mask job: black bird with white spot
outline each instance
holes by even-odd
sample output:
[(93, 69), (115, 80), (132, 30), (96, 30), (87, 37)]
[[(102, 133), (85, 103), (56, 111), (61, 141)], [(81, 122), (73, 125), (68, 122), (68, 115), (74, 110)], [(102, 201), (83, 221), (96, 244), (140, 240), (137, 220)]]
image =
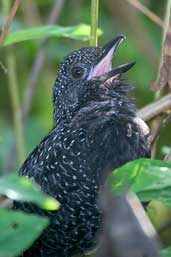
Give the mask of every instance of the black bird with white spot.
[(41, 186), (42, 190), (54, 197), (60, 202), (61, 207), (58, 211), (52, 212), (43, 211), (29, 203), (15, 203), (16, 207), (25, 211), (49, 216), (51, 223), (31, 249), (22, 255), (24, 256), (59, 257), (66, 257), (81, 253), (90, 251), (96, 245), (97, 237), (97, 233), (100, 227), (101, 218), (101, 214), (97, 204), (97, 198), (99, 193), (100, 187), (104, 185), (106, 176), (114, 169), (131, 160), (150, 155), (149, 131), (147, 126), (140, 118), (136, 117), (136, 109), (133, 103), (130, 102), (128, 95), (131, 86), (126, 80), (122, 78), (122, 74), (128, 71), (135, 63), (131, 63), (125, 64), (118, 67), (112, 68), (112, 58), (117, 48), (124, 38), (122, 35), (115, 38), (103, 47), (87, 47), (74, 52), (67, 56), (61, 66), (56, 80), (54, 86), (53, 96), (54, 112), (54, 127), (49, 133), (28, 157), (19, 171), (19, 175), (28, 177), (36, 182)]

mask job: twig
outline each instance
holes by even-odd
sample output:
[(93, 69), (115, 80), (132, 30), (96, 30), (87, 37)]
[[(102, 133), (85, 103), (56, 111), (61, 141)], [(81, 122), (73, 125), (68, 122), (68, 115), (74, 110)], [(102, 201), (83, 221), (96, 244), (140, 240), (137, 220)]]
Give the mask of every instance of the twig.
[(165, 25), (161, 18), (156, 15), (156, 14), (151, 11), (145, 6), (140, 2), (137, 0), (125, 0), (128, 2), (137, 9), (145, 15), (151, 20), (158, 25), (163, 29), (164, 29)]
[[(36, 89), (38, 79), (39, 79), (40, 72), (44, 64), (46, 55), (46, 48), (48, 43), (48, 39), (46, 38), (42, 40), (39, 51), (32, 66), (27, 86), (24, 95), (23, 99), (22, 112), (22, 118), (24, 122), (27, 118), (31, 107), (32, 100)], [(56, 0), (53, 5), (51, 11), (49, 15), (47, 24), (54, 24), (58, 19), (62, 9), (64, 5), (64, 0)], [(13, 169), (15, 160), (16, 159), (15, 152), (15, 142), (11, 147), (9, 151), (9, 153), (4, 164), (4, 172), (7, 173), (11, 170)]]
[(3, 43), (8, 32), (10, 26), (13, 20), (17, 10), (21, 1), (22, 0), (15, 0), (10, 13), (8, 18), (2, 30), (2, 32), (0, 36), (0, 47), (2, 47)]
[(170, 115), (168, 115), (163, 119), (162, 120), (158, 127), (157, 128), (153, 133), (151, 141), (152, 146), (156, 141), (157, 141), (162, 131), (166, 126), (170, 121), (171, 123), (171, 113), (168, 114)]
[[(166, 40), (163, 47), (163, 53), (167, 53), (165, 54), (167, 55), (163, 54), (161, 57), (161, 63), (165, 63), (165, 65), (160, 67), (157, 83), (159, 83), (157, 87), (157, 85), (155, 86), (159, 89), (163, 88), (163, 81), (166, 86), (166, 79), (168, 79), (167, 73), (168, 69), (170, 72), (171, 68), (171, 59), (170, 61), (171, 56), (169, 52), (167, 51), (170, 49), (171, 45), (171, 17), (170, 13), (171, 11), (171, 7), (170, 9), (171, 4), (171, 0), (169, 0), (168, 3), (167, 9), (169, 9), (168, 13), (166, 15), (166, 25), (168, 22), (168, 20), (170, 20), (168, 28), (164, 32), (164, 38), (166, 37), (170, 38), (170, 40), (167, 40), (167, 44), (166, 45)], [(144, 108), (138, 112), (138, 115), (144, 119), (145, 120), (149, 120), (154, 117), (158, 115), (164, 111), (171, 108), (171, 94), (168, 95), (163, 97), (155, 103), (149, 105)], [(166, 63), (164, 61), (162, 60), (166, 60)], [(169, 14), (170, 15), (170, 19), (169, 16)]]
[[(168, 90), (168, 86), (171, 81), (170, 82), (171, 74), (170, 70), (171, 68), (171, 19), (171, 0), (167, 0), (166, 12), (165, 17), (165, 27), (163, 31), (163, 38), (162, 51), (160, 59), (160, 63), (156, 81), (152, 84), (151, 89), (155, 90), (156, 91), (155, 98), (158, 99), (162, 96), (166, 94)], [(162, 124), (162, 119), (163, 118), (159, 117), (157, 119), (153, 121), (151, 125), (152, 129), (157, 131), (160, 127), (161, 122)], [(157, 146), (154, 142), (152, 150), (152, 156), (154, 157), (156, 152), (156, 148)]]
[(42, 23), (39, 7), (40, 6), (36, 3), (38, 2), (34, 0), (31, 0), (27, 1), (22, 1), (21, 7), (23, 12), (24, 20), (26, 23), (28, 27), (40, 26)]
[(131, 32), (134, 37), (135, 44), (136, 44), (141, 53), (147, 60), (150, 65), (156, 69), (157, 64), (159, 60), (158, 52), (154, 45), (151, 35), (146, 28), (146, 27), (138, 12), (123, 0), (119, 1), (107, 0), (105, 2), (108, 8), (109, 12), (111, 12), (112, 16), (116, 21), (117, 18), (122, 25), (125, 31), (130, 32), (131, 30)]
[[(149, 219), (140, 201), (134, 193), (130, 192), (119, 194), (114, 195), (111, 188), (109, 191), (109, 184), (101, 193), (99, 203), (103, 214), (103, 218), (101, 230), (99, 234), (99, 238), (97, 250), (95, 257), (119, 257), (128, 256), (126, 257), (144, 256), (159, 257), (160, 245), (156, 230)], [(126, 253), (125, 249), (129, 249)]]
[(168, 94), (155, 102), (146, 106), (137, 112), (137, 115), (143, 119), (143, 120), (148, 121), (152, 119), (162, 113), (166, 111), (171, 109), (171, 94)]
[(97, 46), (98, 41), (97, 43), (98, 38), (97, 36), (98, 20), (98, 14), (99, 4), (99, 0), (91, 0), (91, 25), (90, 40), (90, 46)]
[(159, 74), (156, 82), (153, 84), (152, 89), (155, 91), (162, 90), (168, 84), (171, 89), (171, 7), (169, 7), (170, 12), (169, 13), (170, 15), (168, 27), (166, 31), (165, 40), (164, 40), (162, 57), (160, 71), (159, 69)]
[(0, 64), (0, 70), (1, 68), (6, 75), (8, 72), (7, 68), (5, 66), (1, 61)]
[(165, 156), (164, 161), (169, 162), (171, 162), (171, 150), (170, 153)]
[[(7, 62), (8, 73), (9, 87), (9, 91), (11, 99), (13, 116), (14, 124), (16, 139), (16, 145), (18, 157), (19, 165), (23, 162), (25, 156), (24, 145), (24, 137), (22, 121), (21, 116), (21, 108), (19, 98), (17, 82), (16, 73), (16, 65), (14, 56), (11, 48), (8, 50), (6, 58)], [(5, 0), (3, 2), (3, 7), (4, 15), (8, 14), (9, 8), (9, 1)], [(16, 5), (20, 3), (16, 1), (15, 8), (13, 7), (15, 10), (11, 13), (16, 13)], [(7, 35), (7, 31), (6, 29), (6, 34), (3, 35)], [(10, 17), (10, 21), (12, 22), (12, 20)], [(1, 38), (5, 39), (5, 36)]]
[[(23, 100), (22, 114), (23, 120), (26, 120), (31, 107), (31, 105), (33, 97), (36, 87), (37, 83), (40, 73), (41, 70), (45, 61), (46, 53), (46, 48), (48, 43), (48, 39), (46, 38), (42, 40), (40, 48), (38, 53), (33, 64), (29, 77), (28, 84), (25, 91), (24, 95)], [(62, 9), (64, 5), (64, 0), (56, 0), (53, 6), (52, 7), (48, 20), (47, 24), (54, 24), (57, 20), (58, 19)]]
[(16, 146), (18, 155), (19, 165), (23, 162), (25, 157), (24, 142), (24, 136), (22, 120), (21, 108), (19, 98), (17, 82), (16, 73), (16, 67), (15, 58), (13, 54), (12, 49), (9, 49), (7, 55), (7, 65), (8, 69), (9, 89), (11, 98), (14, 123), (16, 138)]
[(58, 21), (60, 14), (64, 5), (65, 0), (57, 0), (53, 3), (55, 4), (52, 6), (51, 12), (49, 16), (48, 21), (47, 23), (49, 24), (53, 24)]

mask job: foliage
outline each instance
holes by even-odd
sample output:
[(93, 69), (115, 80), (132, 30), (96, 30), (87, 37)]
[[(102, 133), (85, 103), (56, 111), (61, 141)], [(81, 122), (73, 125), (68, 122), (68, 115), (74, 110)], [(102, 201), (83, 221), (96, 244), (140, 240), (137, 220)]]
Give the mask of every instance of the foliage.
[[(13, 127), (11, 123), (12, 118), (10, 106), (10, 101), (7, 88), (8, 80), (7, 72), (1, 67), (6, 66), (6, 55), (9, 50), (9, 46), (13, 47), (17, 65), (16, 73), (18, 77), (18, 84), (21, 98), (29, 86), (33, 73), (30, 73), (39, 48), (39, 41), (34, 39), (40, 39), (47, 37), (50, 39), (47, 46), (47, 52), (45, 46), (43, 50), (46, 54), (46, 58), (45, 67), (37, 83), (38, 89), (34, 89), (35, 93), (31, 113), (25, 124), (26, 145), (27, 153), (31, 151), (47, 131), (51, 128), (52, 118), (51, 87), (54, 83), (56, 72), (60, 62), (67, 53), (76, 48), (78, 48), (88, 44), (84, 42), (78, 42), (77, 40), (85, 41), (89, 39), (90, 26), (84, 24), (90, 23), (90, 1), (67, 1), (66, 2), (58, 21), (58, 25), (42, 25), (45, 21), (45, 17), (52, 4), (52, 1), (44, 1), (28, 1), (30, 9), (22, 7), (15, 17), (11, 29), (4, 42), (4, 47), (1, 51), (0, 66), (1, 85), (0, 92), (0, 171), (4, 167), (9, 155), (9, 151), (14, 140), (14, 134)], [(106, 42), (117, 34), (126, 34), (128, 39), (127, 44), (122, 46), (114, 60), (115, 64), (125, 62), (130, 59), (137, 61), (137, 66), (129, 75), (130, 80), (137, 85), (135, 88), (135, 94), (139, 108), (150, 102), (154, 99), (154, 94), (149, 90), (149, 86), (155, 80), (158, 67), (162, 31), (146, 17), (141, 15), (131, 8), (128, 8), (126, 2), (109, 0), (100, 2), (99, 24), (105, 34), (100, 39), (100, 44)], [(142, 201), (156, 201), (161, 203), (157, 205), (160, 217), (163, 209), (158, 207), (164, 205), (167, 213), (167, 208), (171, 206), (171, 165), (162, 161), (156, 160), (138, 160), (129, 163), (118, 169), (112, 174), (108, 180), (113, 192), (120, 192), (127, 189), (133, 190), (139, 197)], [(48, 219), (20, 212), (0, 209), (0, 256), (7, 257), (19, 255), (24, 249), (28, 248), (41, 232), (48, 224)], [(41, 192), (40, 188), (25, 178), (18, 178), (14, 175), (0, 177), (0, 193), (14, 199), (22, 201), (30, 201), (38, 205), (42, 208), (53, 210), (59, 208), (59, 203), (50, 197)], [(161, 158), (165, 154), (170, 152), (170, 127), (168, 126), (160, 138), (157, 148), (157, 158)], [(151, 0), (146, 3), (157, 15), (162, 16), (164, 12), (164, 5), (162, 1)], [(166, 257), (171, 256), (171, 247), (162, 251), (162, 257)], [(153, 202), (149, 206), (148, 213), (154, 221), (155, 212), (153, 213), (150, 208), (155, 203)], [(5, 19), (4, 14), (0, 10), (0, 28), (4, 23)], [(157, 220), (156, 224), (160, 224), (161, 220)], [(18, 169), (16, 165), (12, 170)], [(72, 27), (71, 24), (79, 24)], [(101, 35), (101, 29), (98, 34)]]
[(28, 179), (24, 177), (19, 177), (16, 175), (11, 175), (0, 178), (0, 194), (6, 195), (9, 198), (19, 201), (32, 202), (38, 205), (42, 208), (50, 210), (55, 210), (59, 208), (59, 203), (53, 198), (44, 194), (40, 189), (39, 186), (32, 182)]
[[(24, 213), (19, 211), (11, 210), (0, 209), (0, 256), (7, 257), (11, 257), (16, 256), (22, 253), (26, 249), (38, 238), (42, 231), (42, 230), (46, 228), (49, 223), (48, 218)], [(45, 195), (36, 184), (32, 182), (26, 178), (16, 176), (18, 175), (11, 175), (0, 178), (0, 194), (5, 195), (14, 200), (20, 201), (31, 202), (47, 210), (58, 210), (59, 204), (56, 200), (49, 196)]]
[[(147, 206), (147, 212), (150, 218), (156, 229), (160, 229), (171, 221), (171, 163), (167, 163), (163, 161), (159, 160), (140, 159), (128, 163), (117, 169), (113, 171), (112, 175), (108, 179), (108, 184), (114, 194), (122, 193), (125, 191), (130, 190), (136, 193), (142, 202), (150, 202)], [(170, 246), (171, 230), (166, 228), (164, 232), (165, 233), (161, 233), (161, 238), (166, 244)], [(162, 251), (162, 257), (170, 256), (171, 250), (170, 248)]]
[(162, 257), (170, 257), (171, 255), (171, 248), (169, 246), (169, 248), (162, 250)]
[[(4, 42), (4, 46), (8, 46), (17, 43), (25, 41), (30, 40), (38, 39), (46, 37), (59, 37), (57, 38), (64, 37), (69, 38), (77, 40), (88, 40), (89, 38), (90, 30), (90, 26), (89, 26), (85, 24), (80, 24), (80, 25), (68, 27), (64, 27), (57, 25), (51, 25), (26, 29), (17, 31), (10, 34), (6, 37)], [(99, 29), (97, 34), (101, 35), (102, 31)]]
[(171, 206), (171, 164), (163, 161), (157, 160), (142, 159), (127, 163), (127, 164), (116, 170), (113, 173), (109, 180), (112, 185), (112, 189), (115, 193), (115, 191), (119, 191), (124, 188), (128, 188), (134, 192), (139, 196), (140, 200), (146, 202), (152, 200), (160, 200), (164, 202), (166, 206)]
[(21, 212), (8, 210), (0, 209), (0, 256), (7, 257), (12, 257), (17, 256), (30, 246), (41, 233), (42, 231), (48, 224), (49, 223), (47, 218), (39, 217), (35, 215), (27, 214)]

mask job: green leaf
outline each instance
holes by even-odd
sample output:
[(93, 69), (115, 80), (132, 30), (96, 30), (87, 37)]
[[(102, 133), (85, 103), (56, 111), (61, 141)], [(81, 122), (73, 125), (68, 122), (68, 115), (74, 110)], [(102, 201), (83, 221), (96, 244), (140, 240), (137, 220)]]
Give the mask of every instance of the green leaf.
[(166, 249), (163, 249), (161, 252), (161, 257), (170, 257), (171, 255), (171, 247), (170, 247)]
[(118, 169), (113, 172), (109, 179), (109, 183), (110, 183), (114, 192), (119, 192), (125, 187), (127, 187), (138, 195), (141, 201), (149, 201), (154, 199), (163, 201), (167, 207), (171, 207), (171, 164), (162, 161), (156, 160), (142, 159), (130, 162)]
[[(165, 206), (163, 202), (156, 200), (151, 200), (146, 207), (146, 210), (149, 217), (153, 224), (157, 230), (161, 230), (159, 229), (166, 224), (170, 224), (169, 223), (167, 223), (171, 221), (171, 209)], [(169, 230), (169, 225), (168, 228)], [(166, 229), (165, 230), (166, 232)]]
[(34, 241), (38, 238), (42, 231), (42, 230), (46, 228), (49, 223), (47, 218), (41, 217), (34, 215), (16, 211), (0, 209), (0, 256), (5, 257), (12, 257), (20, 255), (24, 250), (31, 246)]
[(6, 195), (8, 197), (14, 200), (29, 202), (32, 202), (38, 205), (42, 208), (49, 210), (57, 210), (59, 207), (59, 202), (57, 201), (53, 198), (47, 195), (41, 191), (40, 187), (28, 179), (24, 177), (19, 177), (16, 175), (11, 174), (13, 175), (5, 176), (0, 178), (0, 194)]
[[(22, 30), (18, 31), (8, 34), (6, 38), (5, 39), (3, 46), (7, 46), (15, 43), (22, 42), (27, 40), (31, 40), (38, 39), (46, 37), (56, 37), (60, 38), (63, 37), (70, 38), (78, 40), (82, 40), (84, 41), (89, 39), (90, 31), (90, 26), (85, 24), (79, 24), (81, 25), (67, 27), (63, 27), (58, 25), (52, 25), (36, 27)], [(102, 31), (98, 28), (98, 35), (102, 35)]]

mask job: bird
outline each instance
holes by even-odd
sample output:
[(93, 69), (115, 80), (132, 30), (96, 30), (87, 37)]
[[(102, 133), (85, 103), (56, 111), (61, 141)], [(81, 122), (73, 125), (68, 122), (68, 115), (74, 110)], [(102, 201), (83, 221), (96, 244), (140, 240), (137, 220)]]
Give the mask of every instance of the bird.
[(69, 257), (78, 254), (91, 252), (97, 244), (98, 240), (98, 231), (100, 230), (102, 219), (102, 214), (97, 201), (99, 193), (104, 185), (107, 177), (112, 171), (129, 161), (140, 158), (150, 157), (150, 132), (146, 123), (140, 118), (136, 116), (136, 107), (134, 102), (130, 96), (130, 91), (133, 87), (123, 75), (134, 66), (135, 62), (132, 62), (113, 67), (112, 62), (117, 49), (121, 43), (126, 37), (122, 35), (118, 35), (103, 46), (89, 47), (85, 47), (74, 51), (66, 56), (60, 67), (53, 89), (53, 118), (54, 122), (53, 127), (48, 134), (32, 152), (25, 161), (19, 171), (19, 176), (24, 176), (39, 184), (42, 190), (56, 199), (60, 202), (60, 209), (56, 211), (48, 211), (42, 210), (33, 204), (24, 202), (15, 202), (15, 208), (30, 213), (35, 213), (42, 216), (48, 216), (50, 220), (50, 224), (48, 228), (44, 230), (40, 237), (29, 250), (22, 254), (24, 257), (28, 256), (47, 257)]

